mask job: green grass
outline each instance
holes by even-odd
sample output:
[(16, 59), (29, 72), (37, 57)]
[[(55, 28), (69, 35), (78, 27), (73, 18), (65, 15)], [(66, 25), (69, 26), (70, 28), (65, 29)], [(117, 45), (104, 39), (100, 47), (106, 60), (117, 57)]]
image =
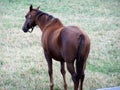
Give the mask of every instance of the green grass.
[[(86, 70), (86, 77), (84, 83), (84, 90), (94, 90), (98, 88), (106, 87), (119, 86), (120, 84), (120, 0), (63, 0), (9, 0), (1, 0), (0, 3), (0, 60), (0, 90), (49, 90), (49, 79), (47, 71), (47, 64), (43, 54), (43, 51), (41, 43), (41, 32), (37, 26), (34, 30), (32, 34), (29, 33), (25, 34), (21, 29), (24, 22), (24, 17), (31, 3), (35, 7), (40, 6), (42, 10), (51, 14), (56, 17), (60, 18), (64, 25), (75, 25), (79, 26), (85, 30), (88, 34), (91, 40), (91, 51), (88, 60)], [(54, 79), (55, 84), (54, 89), (57, 90), (63, 90), (63, 82), (62, 77), (60, 73), (60, 67), (59, 62), (53, 61)], [(69, 90), (73, 90), (73, 85), (70, 74), (67, 71), (67, 81)]]

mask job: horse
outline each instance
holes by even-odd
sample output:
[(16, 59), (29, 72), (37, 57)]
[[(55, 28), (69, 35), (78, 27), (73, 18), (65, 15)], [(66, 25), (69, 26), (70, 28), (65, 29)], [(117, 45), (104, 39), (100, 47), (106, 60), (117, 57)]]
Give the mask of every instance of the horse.
[[(22, 29), (25, 33), (29, 32), (31, 33), (36, 25), (38, 25), (41, 30), (42, 34), (42, 38), (41, 39), (42, 45), (44, 52), (45, 57), (47, 62), (48, 68), (48, 72), (50, 80), (50, 90), (53, 90), (54, 83), (53, 82), (53, 72), (52, 63), (52, 59), (56, 60), (60, 62), (61, 68), (60, 70), (63, 77), (64, 85), (64, 90), (67, 90), (68, 86), (67, 87), (66, 76), (65, 64), (67, 68), (67, 69), (71, 75), (72, 80), (74, 85), (74, 90), (83, 90), (83, 82), (85, 77), (85, 73), (84, 73), (86, 65), (86, 62), (89, 54), (90, 48), (90, 40), (88, 36), (85, 31), (84, 31), (77, 26), (64, 26), (61, 21), (57, 18), (56, 18), (51, 15), (40, 10), (39, 9), (40, 7), (35, 8), (34, 9), (32, 5), (30, 5), (28, 13), (25, 16), (26, 19), (23, 25)], [(75, 64), (73, 63), (76, 62)]]

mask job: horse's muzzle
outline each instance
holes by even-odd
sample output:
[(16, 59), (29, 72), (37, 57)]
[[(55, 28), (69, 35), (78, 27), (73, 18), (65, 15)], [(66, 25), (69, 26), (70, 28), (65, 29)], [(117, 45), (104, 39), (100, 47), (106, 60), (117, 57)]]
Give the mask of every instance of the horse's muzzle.
[(23, 26), (22, 29), (25, 33), (29, 30), (27, 28)]

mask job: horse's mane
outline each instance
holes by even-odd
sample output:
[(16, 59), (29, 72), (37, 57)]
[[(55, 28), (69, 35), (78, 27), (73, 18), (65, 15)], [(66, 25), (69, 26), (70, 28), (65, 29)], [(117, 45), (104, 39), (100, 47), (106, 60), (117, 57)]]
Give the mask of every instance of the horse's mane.
[(56, 19), (56, 18), (49, 14), (39, 10), (38, 9), (36, 15), (38, 19), (39, 19), (44, 15), (48, 16), (47, 21), (50, 21), (52, 19)]

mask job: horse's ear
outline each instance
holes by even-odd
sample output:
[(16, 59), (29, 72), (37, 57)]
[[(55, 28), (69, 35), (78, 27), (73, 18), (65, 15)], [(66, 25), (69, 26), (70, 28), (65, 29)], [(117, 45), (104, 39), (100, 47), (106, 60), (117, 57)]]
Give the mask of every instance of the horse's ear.
[(39, 10), (40, 6), (39, 6), (35, 9)]
[(29, 9), (31, 13), (31, 10), (32, 12), (33, 7), (31, 4)]

